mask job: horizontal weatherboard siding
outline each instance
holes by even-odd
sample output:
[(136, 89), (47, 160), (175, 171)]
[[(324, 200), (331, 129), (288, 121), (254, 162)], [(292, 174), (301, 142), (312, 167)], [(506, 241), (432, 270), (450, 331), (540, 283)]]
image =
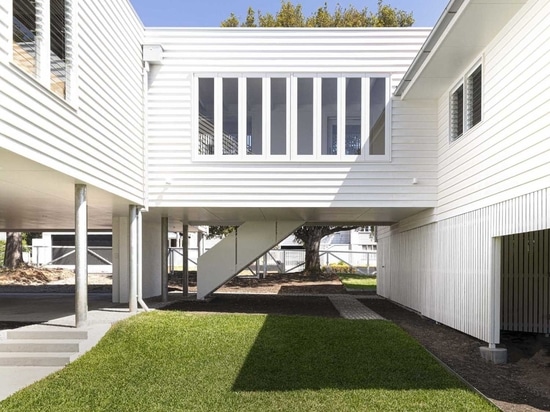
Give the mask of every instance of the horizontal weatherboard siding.
[(0, 97), (0, 102), (10, 101), (9, 105), (0, 105), (1, 147), (36, 161), (84, 182), (140, 204), (144, 203), (142, 68), (141, 46), (143, 35), (143, 27), (129, 3), (123, 0), (105, 2), (79, 2), (75, 9), (79, 13), (71, 19), (78, 26), (73, 32), (76, 37), (75, 44), (74, 67), (78, 69), (78, 75), (70, 86), (72, 99), (67, 103), (1, 57), (6, 45), (11, 43), (4, 41), (9, 24), (8, 15), (3, 2), (0, 8)]
[[(323, 207), (327, 206), (354, 207), (384, 207), (392, 203), (398, 207), (433, 207), (436, 196), (437, 117), (435, 103), (422, 101), (413, 103), (392, 101), (393, 143), (390, 162), (259, 161), (248, 162), (198, 161), (193, 157), (193, 83), (195, 75), (271, 76), (282, 75), (314, 75), (319, 73), (352, 74), (389, 74), (392, 88), (397, 85), (428, 33), (426, 29), (318, 29), (146, 29), (145, 44), (160, 44), (163, 49), (163, 64), (152, 65), (148, 93), (148, 158), (150, 207), (220, 206)], [(412, 185), (413, 178), (418, 179), (418, 184)]]

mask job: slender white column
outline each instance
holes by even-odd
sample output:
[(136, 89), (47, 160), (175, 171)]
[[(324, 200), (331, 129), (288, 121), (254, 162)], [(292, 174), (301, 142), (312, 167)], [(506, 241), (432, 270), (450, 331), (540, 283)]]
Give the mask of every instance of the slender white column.
[(137, 205), (130, 205), (129, 210), (129, 251), (129, 310), (133, 313), (137, 312), (138, 308), (137, 302), (138, 292), (138, 238), (138, 215), (139, 211)]
[(87, 300), (87, 277), (88, 279), (87, 265), (87, 185), (77, 184), (75, 186), (75, 252), (76, 256), (75, 275), (75, 325), (77, 328), (86, 326), (87, 322), (88, 303)]
[(161, 220), (161, 283), (162, 301), (165, 302), (168, 300), (168, 217), (162, 217)]
[(137, 214), (137, 276), (137, 286), (138, 290), (137, 295), (139, 300), (143, 298), (143, 245), (142, 240), (143, 228), (142, 221), (143, 217), (142, 213), (140, 209), (138, 209)]
[(184, 296), (188, 296), (189, 290), (188, 291), (189, 277), (189, 264), (188, 253), (189, 247), (188, 249), (189, 244), (188, 237), (188, 225), (183, 225), (182, 236), (182, 253), (183, 265), (182, 288)]

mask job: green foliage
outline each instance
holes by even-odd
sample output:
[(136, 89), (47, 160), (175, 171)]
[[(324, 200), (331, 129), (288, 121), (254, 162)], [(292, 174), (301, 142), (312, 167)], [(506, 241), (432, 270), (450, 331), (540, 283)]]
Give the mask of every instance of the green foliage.
[(209, 226), (209, 232), (207, 238), (210, 239), (217, 237), (224, 237), (235, 230), (238, 226)]
[(330, 263), (329, 265), (325, 266), (322, 267), (323, 272), (330, 272), (339, 274), (348, 273), (352, 273), (350, 274), (356, 273), (356, 269), (344, 262), (340, 262), (336, 263)]
[(256, 13), (252, 7), (248, 8), (246, 19), (242, 24), (238, 17), (233, 13), (221, 23), (222, 27), (343, 27), (408, 27), (414, 24), (413, 13), (394, 8), (380, 0), (378, 2), (377, 12), (370, 12), (367, 7), (359, 10), (352, 5), (344, 8), (338, 3), (332, 13), (328, 9), (327, 2), (308, 17), (304, 17), (301, 4), (294, 5), (290, 0), (281, 0), (281, 7), (274, 15), (270, 13), (262, 13), (259, 9)]
[(339, 277), (342, 283), (345, 287), (349, 289), (370, 290), (375, 291), (377, 283), (377, 278), (374, 276), (354, 274), (340, 274)]
[(65, 368), (0, 402), (0, 411), (267, 411), (436, 411), (447, 410), (494, 411), (493, 407), (446, 370), (403, 330), (389, 321), (369, 321), (292, 316), (238, 315), (195, 315), (187, 313), (155, 311), (133, 317), (114, 326), (96, 347)]

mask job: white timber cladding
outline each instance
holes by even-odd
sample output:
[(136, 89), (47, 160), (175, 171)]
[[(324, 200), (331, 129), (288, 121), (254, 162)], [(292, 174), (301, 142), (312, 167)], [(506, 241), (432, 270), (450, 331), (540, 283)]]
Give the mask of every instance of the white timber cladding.
[(439, 177), (438, 212), (440, 219), (474, 210), (550, 186), (550, 169), (547, 162), (550, 157), (550, 124), (548, 120), (550, 101), (550, 84), (548, 77), (550, 62), (550, 3), (545, 1), (529, 1), (490, 44), (483, 54), (482, 59), (470, 62), (468, 70), (481, 62), (483, 66), (482, 105), (482, 121), (469, 130), (454, 142), (449, 143), (449, 94), (442, 95), (439, 102)]
[[(278, 75), (329, 75), (350, 74), (389, 77), (391, 91), (395, 88), (428, 34), (427, 29), (208, 29), (145, 29), (145, 43), (163, 45), (163, 64), (152, 66), (149, 83), (148, 102), (148, 155), (150, 206), (244, 206), (248, 207), (269, 206), (338, 206), (361, 207), (370, 206), (433, 207), (436, 193), (436, 177), (437, 127), (436, 102), (422, 102), (406, 103), (390, 100), (392, 140), (391, 152), (385, 162), (351, 162), (319, 161), (307, 163), (294, 161), (226, 162), (218, 160), (210, 162), (196, 161), (193, 156), (194, 104), (193, 83), (197, 76), (204, 75), (254, 77), (274, 77)], [(411, 184), (415, 177), (420, 184)]]
[[(550, 2), (530, 0), (489, 44), (480, 56), (469, 62), (463, 62), (465, 75), (481, 62), (483, 74), (482, 87), (482, 120), (453, 142), (449, 137), (449, 98), (460, 78), (456, 78), (437, 102), (438, 124), (438, 176), (439, 186), (437, 207), (407, 219), (391, 227), (379, 230), (379, 294), (417, 310), (428, 317), (490, 343), (498, 343), (501, 323), (499, 310), (516, 304), (505, 300), (512, 296), (525, 296), (520, 282), (512, 289), (509, 281), (501, 287), (503, 264), (506, 260), (506, 236), (550, 229), (550, 169), (547, 164), (550, 157), (550, 125), (548, 118), (550, 104), (548, 74), (550, 63)], [(512, 316), (528, 316), (535, 306), (526, 305)], [(548, 296), (547, 284), (539, 282), (538, 296)], [(509, 317), (503, 320), (505, 328), (511, 322)]]
[(10, 27), (11, 0), (0, 4), (0, 146), (85, 182), (140, 204), (144, 202), (143, 133), (143, 114), (142, 99), (143, 91), (141, 46), (143, 42), (143, 26), (127, 0), (93, 2), (70, 0), (66, 8), (74, 13), (66, 19), (72, 23), (71, 50), (67, 50), (70, 60), (70, 100), (64, 100), (2, 56), (6, 43), (11, 50), (11, 29), (7, 29), (9, 40), (5, 42), (6, 27)]
[(409, 307), (432, 319), (488, 342), (498, 343), (497, 331), (491, 330), (492, 308), (499, 303), (491, 292), (494, 285), (492, 262), (493, 249), (493, 239), (505, 236), (542, 230), (550, 228), (549, 189), (543, 189), (526, 195), (411, 230), (401, 231), (399, 225), (379, 230), (379, 294)]

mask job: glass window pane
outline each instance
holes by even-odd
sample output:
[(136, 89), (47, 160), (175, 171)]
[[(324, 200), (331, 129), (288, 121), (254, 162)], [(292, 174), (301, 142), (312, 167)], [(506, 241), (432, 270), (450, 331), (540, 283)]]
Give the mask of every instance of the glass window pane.
[(337, 78), (322, 78), (322, 86), (321, 129), (321, 153), (324, 155), (338, 155), (337, 126)]
[(297, 81), (297, 154), (302, 155), (313, 155), (313, 78), (298, 78)]
[(454, 140), (461, 136), (463, 133), (463, 102), (464, 98), (463, 93), (463, 84), (451, 95), (450, 110), (450, 117), (451, 139)]
[(247, 78), (247, 129), (246, 138), (247, 154), (262, 154), (262, 128), (263, 124), (262, 119), (262, 78)]
[(346, 80), (346, 124), (345, 128), (346, 132), (345, 139), (345, 155), (360, 155), (362, 150), (361, 135), (361, 78), (350, 78)]
[(32, 75), (36, 74), (36, 51), (37, 53), (35, 33), (36, 35), (36, 8), (35, 1), (31, 0), (13, 0), (13, 62), (19, 67)]
[(198, 139), (198, 153), (201, 155), (214, 155), (214, 78), (199, 78), (199, 84), (198, 103), (199, 109), (198, 130), (199, 134)]
[(222, 149), (223, 155), (238, 155), (238, 78), (223, 78), (223, 122), (222, 145)]
[(65, 17), (65, 0), (51, 0), (50, 5), (50, 13), (51, 25), (50, 29), (51, 41), (51, 90), (63, 98), (65, 97), (66, 61), (66, 57), (65, 34), (66, 30)]
[(287, 107), (286, 78), (272, 78), (271, 83), (271, 155), (285, 155), (287, 150), (286, 145), (287, 123)]
[(369, 155), (384, 155), (386, 142), (385, 117), (386, 95), (386, 78), (370, 78), (370, 122), (369, 145)]
[(468, 99), (467, 106), (468, 107), (467, 114), (467, 125), (468, 129), (476, 125), (481, 121), (482, 103), (481, 98), (482, 74), (481, 69), (481, 65), (468, 77), (467, 86)]

